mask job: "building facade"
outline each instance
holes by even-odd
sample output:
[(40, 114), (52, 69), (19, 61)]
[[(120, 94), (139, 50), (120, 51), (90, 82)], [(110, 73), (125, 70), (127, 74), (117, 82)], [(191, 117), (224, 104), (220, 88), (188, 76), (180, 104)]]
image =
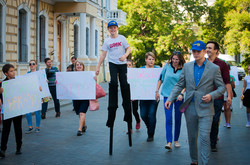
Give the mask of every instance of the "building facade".
[[(53, 61), (53, 65), (58, 67), (60, 71), (66, 71), (66, 67), (70, 64), (70, 60), (72, 56), (76, 56), (79, 60), (84, 62), (85, 66), (85, 70), (90, 70), (94, 71), (97, 65), (101, 53), (101, 49), (104, 39), (108, 37), (107, 28), (108, 21), (112, 20), (116, 20), (119, 25), (126, 25), (126, 13), (117, 9), (117, 0), (0, 0), (0, 69), (5, 63), (10, 63), (14, 65), (16, 69), (16, 75), (23, 75), (29, 70), (28, 61), (34, 59), (38, 61), (39, 70), (45, 68), (44, 59), (49, 56)], [(109, 80), (108, 68), (106, 60), (101, 70), (100, 76), (98, 76), (98, 81), (105, 81)], [(1, 71), (0, 78), (2, 79), (5, 77)]]

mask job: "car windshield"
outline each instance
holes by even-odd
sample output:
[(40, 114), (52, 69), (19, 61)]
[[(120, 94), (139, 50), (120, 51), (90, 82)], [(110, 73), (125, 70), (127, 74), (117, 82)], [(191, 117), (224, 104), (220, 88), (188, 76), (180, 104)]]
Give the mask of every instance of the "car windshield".
[(235, 66), (239, 67), (241, 65), (237, 63), (238, 62), (232, 61), (227, 61), (231, 66)]

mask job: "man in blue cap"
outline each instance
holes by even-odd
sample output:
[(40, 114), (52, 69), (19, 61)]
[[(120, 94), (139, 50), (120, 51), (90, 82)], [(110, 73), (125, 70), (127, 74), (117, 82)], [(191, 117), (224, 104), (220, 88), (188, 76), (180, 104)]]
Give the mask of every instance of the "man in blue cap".
[(108, 51), (109, 53), (109, 58), (108, 56), (110, 74), (111, 80), (109, 84), (109, 91), (108, 114), (108, 119), (106, 124), (109, 128), (113, 127), (116, 114), (116, 111), (118, 107), (118, 81), (117, 77), (119, 76), (119, 80), (121, 88), (121, 92), (123, 100), (122, 106), (123, 106), (125, 114), (124, 117), (124, 121), (125, 121), (131, 124), (132, 122), (131, 104), (130, 99), (130, 89), (129, 85), (127, 81), (127, 59), (126, 61), (127, 56), (131, 53), (131, 50), (128, 43), (126, 39), (123, 35), (119, 35), (118, 32), (118, 25), (116, 21), (110, 21), (107, 27), (110, 34), (110, 37), (104, 41), (104, 43), (102, 47), (102, 52), (96, 71), (96, 75), (98, 75), (100, 71), (100, 67), (106, 57)]
[[(225, 85), (222, 79), (219, 67), (209, 61), (205, 58), (206, 50), (206, 46), (204, 42), (200, 41), (196, 41), (192, 44), (192, 48), (191, 48), (195, 61), (184, 64), (181, 75), (179, 80), (173, 89), (165, 104), (165, 108), (169, 109), (172, 103), (184, 88), (186, 88), (186, 93), (185, 100), (181, 107), (180, 106), (180, 111), (184, 111), (186, 120), (188, 135), (190, 156), (192, 161), (191, 165), (198, 164), (198, 160), (202, 164), (206, 165), (208, 163), (210, 152), (210, 133), (214, 112), (214, 99), (222, 95), (225, 91)], [(200, 151), (198, 156), (198, 135), (200, 139)], [(213, 90), (215, 85), (218, 89)]]

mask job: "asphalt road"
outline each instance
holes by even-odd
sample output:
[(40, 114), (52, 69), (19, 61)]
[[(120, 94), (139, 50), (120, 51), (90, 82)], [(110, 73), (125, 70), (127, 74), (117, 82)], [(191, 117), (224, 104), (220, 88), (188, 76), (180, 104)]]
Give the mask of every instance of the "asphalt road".
[[(183, 115), (181, 133), (179, 141), (182, 147), (178, 148), (173, 148), (173, 152), (168, 152), (164, 147), (166, 143), (165, 132), (165, 116), (163, 108), (163, 101), (159, 103), (157, 115), (157, 124), (154, 142), (146, 142), (147, 135), (145, 126), (143, 122), (141, 124), (141, 129), (138, 131), (135, 130), (135, 119), (133, 122), (133, 135), (132, 133), (133, 146), (129, 148), (128, 141), (128, 136), (126, 135), (127, 125), (123, 120), (123, 110), (121, 104), (121, 97), (119, 94), (119, 108), (117, 111), (117, 116), (114, 129), (114, 138), (113, 155), (109, 156), (109, 128), (105, 126), (107, 115), (107, 97), (100, 99), (100, 111), (88, 111), (86, 117), (87, 126), (88, 126), (86, 133), (81, 137), (76, 136), (78, 125), (78, 116), (72, 110), (72, 105), (70, 101), (63, 103), (67, 104), (61, 107), (62, 114), (60, 119), (55, 118), (55, 114), (54, 110), (50, 110), (47, 114), (47, 119), (42, 120), (40, 133), (24, 134), (27, 127), (27, 123), (26, 118), (23, 118), (23, 138), (22, 155), (15, 155), (15, 142), (13, 128), (12, 127), (5, 159), (0, 160), (0, 165), (52, 165), (57, 164), (64, 165), (72, 164), (109, 165), (113, 164), (116, 165), (148, 165), (152, 164), (163, 165), (169, 164), (178, 165), (190, 164), (190, 160), (188, 147), (186, 125), (185, 119)], [(209, 164), (214, 165), (231, 165), (235, 164), (244, 165), (249, 164), (250, 160), (250, 128), (245, 128), (246, 120), (246, 113), (245, 108), (240, 109), (239, 105), (240, 101), (240, 92), (244, 81), (241, 81), (239, 86), (236, 87), (236, 92), (239, 96), (233, 100), (233, 107), (231, 127), (230, 129), (223, 127), (225, 121), (222, 113), (219, 136), (219, 140), (217, 145), (218, 153), (211, 153), (211, 158)], [(106, 92), (107, 90), (107, 83), (102, 84)], [(35, 125), (35, 118), (33, 115), (33, 122)]]

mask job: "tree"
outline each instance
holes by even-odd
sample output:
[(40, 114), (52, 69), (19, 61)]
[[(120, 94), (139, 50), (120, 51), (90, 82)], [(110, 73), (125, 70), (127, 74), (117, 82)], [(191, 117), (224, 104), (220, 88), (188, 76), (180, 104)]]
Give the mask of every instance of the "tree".
[(238, 1), (234, 1), (234, 8), (225, 15), (225, 27), (229, 29), (226, 34), (225, 37), (225, 44), (229, 54), (235, 55), (249, 53), (250, 51), (250, 12), (249, 14), (250, 6), (250, 1), (248, 0), (236, 0)]
[(184, 23), (187, 21), (192, 22), (196, 22), (201, 16), (204, 12), (206, 1), (202, 0), (197, 1), (195, 0), (168, 0), (170, 1), (162, 0), (118, 0), (118, 7), (127, 13), (127, 26), (120, 27), (119, 32), (128, 38), (128, 41), (132, 50), (132, 55), (137, 67), (141, 66), (145, 64), (144, 57), (146, 52), (151, 51), (156, 54), (156, 64), (161, 65), (161, 62), (168, 59), (172, 52), (176, 50), (181, 50), (187, 54), (192, 42), (196, 38), (192, 29), (191, 23)]

